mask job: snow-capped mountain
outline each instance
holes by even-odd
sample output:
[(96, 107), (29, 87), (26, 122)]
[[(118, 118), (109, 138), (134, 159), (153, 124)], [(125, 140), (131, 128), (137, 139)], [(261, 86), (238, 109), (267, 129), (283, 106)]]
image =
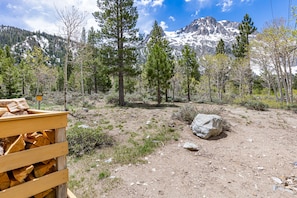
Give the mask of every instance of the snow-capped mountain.
[(239, 24), (238, 22), (232, 22), (224, 20), (218, 21), (212, 17), (206, 17), (204, 18), (200, 18), (195, 20), (187, 26), (177, 31), (165, 31), (166, 37), (173, 49), (175, 54), (179, 55), (181, 50), (183, 46), (187, 44), (192, 47), (196, 51), (197, 55), (201, 55), (209, 53), (215, 53), (216, 46), (221, 38), (225, 43), (226, 50), (230, 52), (232, 44), (234, 43), (239, 32), (238, 28)]
[[(224, 20), (218, 21), (212, 17), (206, 17), (194, 20), (192, 23), (181, 29), (176, 31), (164, 31), (164, 35), (172, 48), (175, 56), (180, 56), (183, 46), (187, 44), (191, 46), (196, 52), (197, 56), (200, 56), (206, 54), (214, 54), (217, 45), (220, 39), (223, 39), (227, 53), (231, 53), (232, 44), (234, 43), (239, 32), (238, 28), (239, 24), (238, 22), (232, 22)], [(12, 51), (17, 57), (18, 61), (25, 56), (28, 50), (32, 50), (34, 45), (41, 48), (46, 56), (50, 58), (50, 65), (62, 64), (63, 58), (65, 54), (65, 45), (64, 47), (65, 40), (60, 37), (42, 32), (32, 32), (8, 26), (1, 25), (0, 28), (0, 47), (2, 48), (6, 45), (10, 46)], [(149, 34), (139, 47), (140, 60), (145, 61), (146, 55), (144, 51), (146, 44), (149, 39)]]

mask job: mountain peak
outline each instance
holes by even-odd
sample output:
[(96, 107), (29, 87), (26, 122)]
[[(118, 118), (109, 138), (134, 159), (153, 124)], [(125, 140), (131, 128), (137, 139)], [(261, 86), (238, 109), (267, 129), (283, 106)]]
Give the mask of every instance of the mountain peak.
[(218, 21), (214, 18), (210, 16), (206, 16), (208, 17), (204, 17), (197, 19), (196, 19), (190, 24), (184, 28), (182, 29), (181, 33), (195, 33), (201, 35), (221, 34), (224, 35), (230, 35), (230, 32), (233, 36), (234, 35), (239, 33), (237, 32), (239, 23), (237, 22), (231, 22), (226, 20)]

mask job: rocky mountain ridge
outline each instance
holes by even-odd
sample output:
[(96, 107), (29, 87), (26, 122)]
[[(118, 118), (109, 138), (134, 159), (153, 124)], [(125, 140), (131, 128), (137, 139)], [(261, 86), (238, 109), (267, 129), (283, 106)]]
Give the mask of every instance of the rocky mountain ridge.
[(231, 48), (236, 39), (236, 37), (239, 33), (238, 27), (240, 23), (236, 22), (227, 21), (227, 20), (218, 21), (214, 18), (209, 16), (194, 20), (191, 24), (177, 31), (165, 31), (166, 37), (174, 50), (176, 55), (181, 51), (182, 47), (186, 44), (190, 45), (196, 51), (197, 55), (202, 55), (210, 53), (211, 54), (215, 53), (215, 49), (220, 39), (224, 40), (227, 52), (231, 53)]
[[(236, 37), (239, 33), (238, 27), (239, 23), (225, 20), (219, 21), (212, 17), (208, 16), (194, 20), (192, 23), (181, 29), (176, 31), (164, 31), (164, 35), (169, 42), (175, 56), (180, 56), (183, 46), (187, 44), (191, 46), (195, 50), (197, 55), (200, 56), (206, 54), (211, 54), (215, 53), (215, 49), (220, 39), (224, 39), (226, 50), (227, 52), (231, 53), (231, 48), (236, 39)], [(50, 60), (50, 64), (54, 65), (58, 64), (62, 64), (63, 58), (65, 54), (64, 39), (60, 37), (42, 32), (32, 32), (13, 27), (1, 25), (0, 28), (0, 47), (7, 45), (11, 47), (12, 51), (16, 56), (19, 61), (28, 50), (32, 50), (34, 46), (40, 47), (43, 51), (45, 55), (49, 56)], [(145, 39), (139, 47), (144, 49), (147, 39)], [(140, 53), (142, 57), (140, 59), (145, 60), (145, 53)]]

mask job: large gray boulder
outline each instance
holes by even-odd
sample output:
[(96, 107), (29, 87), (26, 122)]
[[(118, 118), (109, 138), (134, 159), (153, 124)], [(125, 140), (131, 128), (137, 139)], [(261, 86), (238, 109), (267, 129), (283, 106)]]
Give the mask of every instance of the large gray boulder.
[(221, 117), (221, 116), (209, 114), (197, 114), (191, 125), (191, 128), (194, 134), (201, 138), (205, 139), (209, 139), (208, 138), (220, 135), (223, 130), (223, 121)]

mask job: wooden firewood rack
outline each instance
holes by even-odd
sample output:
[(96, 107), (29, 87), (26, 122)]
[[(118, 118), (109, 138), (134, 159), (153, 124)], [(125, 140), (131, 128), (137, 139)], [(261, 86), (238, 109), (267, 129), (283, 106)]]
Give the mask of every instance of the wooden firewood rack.
[(0, 138), (15, 136), (22, 134), (45, 130), (52, 130), (55, 134), (55, 143), (27, 150), (17, 152), (6, 155), (0, 156), (0, 173), (12, 170), (51, 159), (56, 159), (56, 171), (33, 180), (25, 182), (16, 186), (11, 187), (4, 190), (0, 191), (0, 198), (16, 197), (19, 198), (27, 198), (52, 188), (56, 188), (56, 198), (74, 197), (68, 194), (72, 194), (67, 188), (68, 176), (68, 172), (66, 160), (66, 156), (68, 153), (68, 143), (66, 139), (67, 112), (57, 112), (29, 109), (28, 111), (29, 115), (23, 115), (11, 117), (0, 118)]

